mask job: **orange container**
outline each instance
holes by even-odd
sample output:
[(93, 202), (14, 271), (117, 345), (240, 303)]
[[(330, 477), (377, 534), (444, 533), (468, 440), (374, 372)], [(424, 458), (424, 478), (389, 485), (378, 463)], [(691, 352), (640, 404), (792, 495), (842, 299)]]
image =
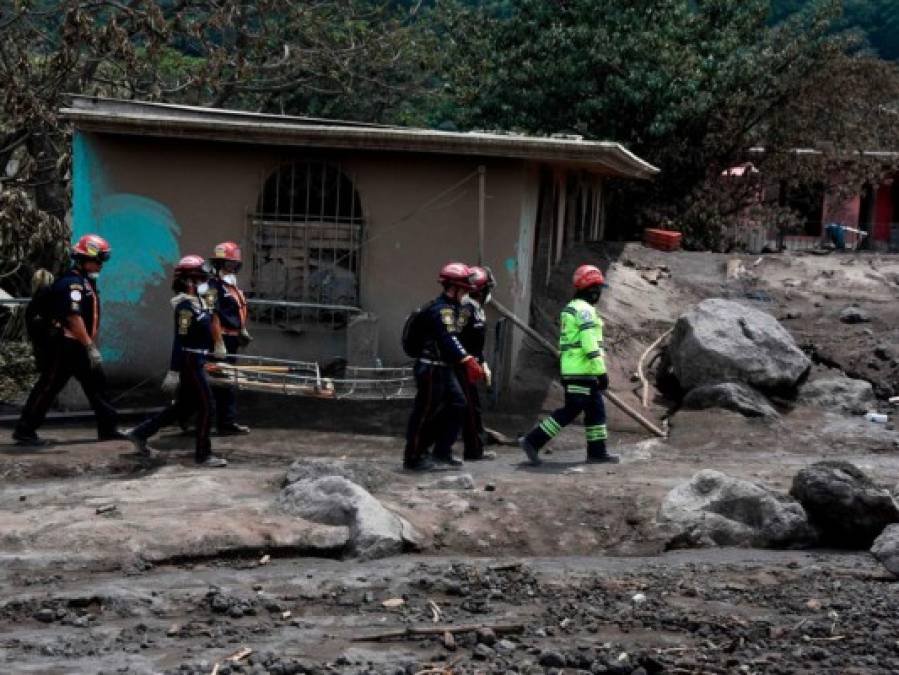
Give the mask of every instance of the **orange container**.
[(679, 249), (681, 244), (682, 233), (674, 231), (648, 228), (644, 230), (643, 242), (645, 246), (665, 251), (670, 251)]

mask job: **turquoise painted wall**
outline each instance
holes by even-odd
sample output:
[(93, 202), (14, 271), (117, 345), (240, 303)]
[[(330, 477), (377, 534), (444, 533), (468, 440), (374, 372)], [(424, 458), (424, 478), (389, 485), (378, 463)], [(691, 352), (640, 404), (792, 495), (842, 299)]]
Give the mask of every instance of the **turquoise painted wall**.
[(142, 321), (148, 291), (168, 282), (171, 269), (180, 257), (179, 242), (181, 228), (171, 211), (162, 203), (138, 194), (116, 191), (115, 178), (106, 171), (90, 135), (76, 131), (73, 142), (73, 232), (75, 239), (86, 233), (97, 233), (108, 240), (112, 248), (112, 259), (105, 265), (99, 281), (103, 307), (100, 343), (104, 358), (112, 364), (133, 362), (137, 341), (147, 334)]

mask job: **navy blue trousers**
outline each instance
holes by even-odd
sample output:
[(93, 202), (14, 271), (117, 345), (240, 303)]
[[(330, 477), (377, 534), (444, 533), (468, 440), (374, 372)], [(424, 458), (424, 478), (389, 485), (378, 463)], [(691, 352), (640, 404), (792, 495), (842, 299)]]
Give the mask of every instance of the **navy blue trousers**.
[(467, 404), (466, 399), (454, 369), (448, 366), (438, 366), (426, 364), (417, 361), (414, 370), (417, 387), (417, 392), (408, 424), (404, 457), (406, 463), (416, 462), (425, 457), (429, 448), (434, 445), (433, 455), (439, 458), (449, 457), (453, 446), (459, 434)]
[(134, 434), (143, 439), (148, 439), (157, 433), (163, 427), (185, 418), (196, 412), (196, 442), (195, 459), (198, 464), (206, 460), (211, 454), (210, 430), (215, 413), (215, 401), (204, 369), (205, 358), (192, 354), (186, 354), (184, 363), (180, 372), (180, 382), (176, 400), (160, 412), (144, 421), (133, 430)]

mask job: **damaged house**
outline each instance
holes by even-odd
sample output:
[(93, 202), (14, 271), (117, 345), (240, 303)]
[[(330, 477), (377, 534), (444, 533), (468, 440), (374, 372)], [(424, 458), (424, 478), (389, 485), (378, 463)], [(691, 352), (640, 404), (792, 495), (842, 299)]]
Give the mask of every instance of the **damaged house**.
[[(233, 240), (241, 244), (245, 261), (240, 279), (250, 298), (254, 354), (324, 362), (339, 357), (359, 366), (407, 363), (399, 339), (407, 312), (436, 295), (438, 267), (452, 259), (491, 265), (498, 280), (497, 299), (527, 321), (533, 285), (544, 282), (568, 242), (603, 238), (603, 182), (607, 177), (650, 179), (658, 170), (614, 142), (587, 142), (577, 137), (540, 138), (498, 133), (459, 133), (76, 96), (62, 114), (73, 123), (73, 233), (97, 232), (109, 240), (115, 252), (101, 279), (105, 315), (102, 345), (112, 378), (133, 382), (164, 371), (170, 343), (169, 285), (172, 266), (185, 253), (209, 255), (215, 242)], [(506, 383), (522, 339), (508, 330), (495, 333), (490, 347), (501, 382)]]

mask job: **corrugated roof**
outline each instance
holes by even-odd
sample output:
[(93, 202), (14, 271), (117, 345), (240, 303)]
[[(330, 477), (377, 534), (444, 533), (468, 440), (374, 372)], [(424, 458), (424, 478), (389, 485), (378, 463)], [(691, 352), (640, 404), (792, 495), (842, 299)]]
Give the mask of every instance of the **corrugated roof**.
[(587, 141), (577, 138), (538, 137), (515, 134), (483, 132), (451, 132), (305, 117), (274, 115), (230, 110), (73, 95), (71, 106), (61, 110), (62, 116), (73, 121), (81, 130), (174, 138), (186, 138), (230, 142), (331, 148), (516, 158), (574, 165), (604, 174), (632, 178), (650, 178), (660, 171), (616, 142)]

